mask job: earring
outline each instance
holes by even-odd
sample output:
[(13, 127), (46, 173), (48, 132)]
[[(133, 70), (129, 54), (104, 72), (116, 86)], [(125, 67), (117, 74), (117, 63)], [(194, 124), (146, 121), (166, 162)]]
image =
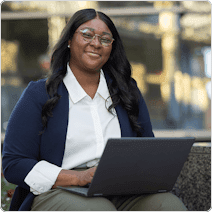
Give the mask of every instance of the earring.
[(70, 45), (68, 45), (68, 48), (70, 48)]

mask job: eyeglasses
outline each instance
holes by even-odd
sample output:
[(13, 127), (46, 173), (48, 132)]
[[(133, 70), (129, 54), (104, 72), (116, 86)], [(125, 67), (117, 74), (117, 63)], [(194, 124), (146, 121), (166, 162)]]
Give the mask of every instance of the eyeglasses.
[(95, 32), (88, 28), (84, 29), (78, 31), (78, 33), (79, 31), (85, 41), (89, 42), (89, 43), (93, 41), (94, 40), (96, 36), (98, 36), (99, 42), (100, 42), (102, 46), (106, 47), (112, 44), (115, 39), (113, 39), (111, 35), (107, 34), (101, 35), (103, 36), (93, 33)]

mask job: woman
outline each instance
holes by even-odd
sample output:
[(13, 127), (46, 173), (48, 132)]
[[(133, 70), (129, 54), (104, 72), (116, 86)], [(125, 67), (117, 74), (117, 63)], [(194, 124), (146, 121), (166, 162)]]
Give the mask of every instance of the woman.
[(115, 27), (111, 20), (104, 14), (91, 9), (87, 9), (76, 12), (68, 23), (54, 49), (51, 60), (51, 66), (52, 74), (46, 79), (30, 83), (23, 93), (12, 114), (8, 125), (4, 143), (3, 156), (3, 163), (4, 175), (9, 182), (17, 185), (11, 204), (10, 210), (91, 210), (172, 210), (185, 210), (184, 206), (180, 200), (171, 194), (162, 194), (135, 196), (116, 196), (92, 198), (87, 198), (68, 193), (57, 188), (57, 186), (69, 186), (74, 185), (83, 186), (91, 182), (108, 137), (132, 137), (137, 136), (154, 137), (146, 105), (131, 75), (130, 65), (126, 57), (121, 40)]

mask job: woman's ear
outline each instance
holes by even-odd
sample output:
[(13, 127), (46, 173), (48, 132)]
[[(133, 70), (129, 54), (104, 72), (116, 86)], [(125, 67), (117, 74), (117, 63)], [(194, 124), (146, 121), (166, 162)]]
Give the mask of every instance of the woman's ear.
[(70, 48), (71, 44), (71, 40), (68, 40), (68, 48)]

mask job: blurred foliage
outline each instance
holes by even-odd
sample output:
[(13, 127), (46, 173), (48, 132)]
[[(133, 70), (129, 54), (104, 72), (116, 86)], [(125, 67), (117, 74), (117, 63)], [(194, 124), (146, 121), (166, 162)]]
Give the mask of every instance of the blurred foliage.
[(10, 206), (10, 204), (14, 190), (16, 186), (16, 185), (10, 183), (3, 177), (5, 176), (1, 176), (1, 207), (4, 211), (8, 211)]

